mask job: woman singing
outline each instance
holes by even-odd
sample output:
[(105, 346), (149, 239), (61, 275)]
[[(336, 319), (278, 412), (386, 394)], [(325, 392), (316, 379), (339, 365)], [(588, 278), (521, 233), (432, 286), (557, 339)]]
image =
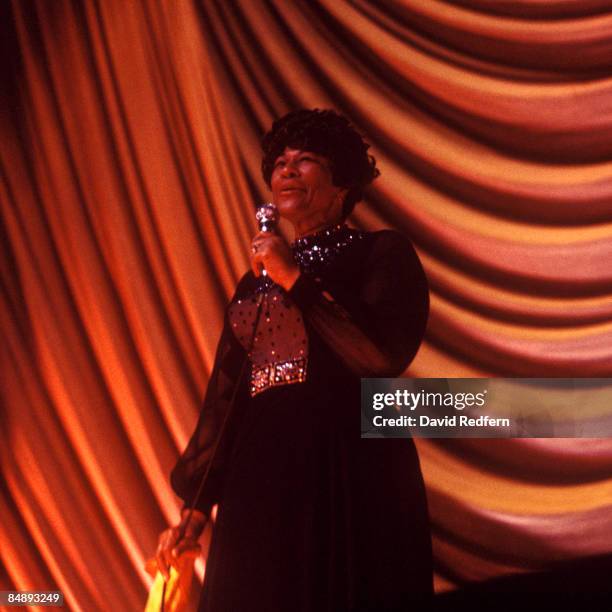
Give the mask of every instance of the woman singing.
[[(432, 593), (431, 547), (426, 497), (415, 447), (411, 439), (360, 439), (360, 377), (394, 377), (402, 373), (416, 354), (425, 330), (429, 304), (426, 279), (414, 249), (404, 235), (388, 230), (370, 233), (351, 229), (344, 222), (368, 185), (380, 174), (365, 142), (344, 117), (331, 110), (295, 110), (275, 122), (263, 139), (262, 171), (279, 214), (293, 224), (295, 239), (291, 245), (275, 233), (261, 232), (252, 239), (251, 271), (244, 275), (226, 312), (225, 323), (199, 421), (188, 446), (171, 474), (172, 487), (185, 502), (183, 521), (209, 463), (209, 475), (182, 540), (180, 524), (162, 533), (157, 553), (158, 567), (166, 576), (173, 550), (194, 546), (215, 504), (219, 504), (199, 608), (200, 612), (319, 612), (421, 610)], [(212, 461), (213, 448), (233, 398), (233, 406)]]

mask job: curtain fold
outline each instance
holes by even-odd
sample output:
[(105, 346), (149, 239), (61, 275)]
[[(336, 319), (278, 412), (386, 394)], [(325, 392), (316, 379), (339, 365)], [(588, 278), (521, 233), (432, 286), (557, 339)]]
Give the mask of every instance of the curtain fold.
[[(346, 114), (372, 143), (382, 173), (352, 217), (352, 224), (367, 229), (396, 228), (410, 235), (429, 275), (432, 309), (426, 340), (406, 375), (430, 377), (462, 376), (609, 377), (612, 371), (612, 11), (604, 0), (417, 1), (383, 2), (321, 0), (314, 2), (190, 0), (129, 2), (90, 0), (13, 0), (2, 8), (4, 64), (1, 134), (3, 396), (0, 505), (0, 588), (61, 589), (71, 610), (140, 609), (150, 582), (143, 563), (155, 550), (158, 532), (178, 516), (178, 501), (169, 489), (168, 472), (191, 434), (211, 367), (225, 306), (248, 263), (248, 246), (255, 231), (254, 206), (270, 197), (260, 175), (259, 138), (275, 118), (296, 107), (334, 107)], [(521, 440), (418, 441), (432, 518), (438, 592), (501, 575), (543, 569), (553, 561), (612, 552), (612, 442), (608, 440)]]

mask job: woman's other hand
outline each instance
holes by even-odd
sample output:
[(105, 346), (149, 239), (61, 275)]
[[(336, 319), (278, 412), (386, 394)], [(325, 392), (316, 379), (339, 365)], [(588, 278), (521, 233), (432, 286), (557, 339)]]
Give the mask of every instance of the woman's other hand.
[(276, 283), (289, 291), (299, 276), (300, 271), (294, 260), (290, 247), (282, 237), (270, 232), (260, 232), (253, 238), (251, 252), (251, 266), (255, 276), (260, 276), (264, 267), (267, 275)]
[[(197, 510), (193, 510), (190, 518), (188, 510), (183, 510), (181, 520), (178, 524), (165, 530), (160, 534), (156, 554), (157, 567), (163, 576), (165, 580), (168, 580), (170, 571), (170, 565), (183, 553), (188, 550), (193, 550), (199, 548), (198, 540), (207, 522), (207, 517), (201, 512)], [(182, 532), (184, 537), (180, 537)]]

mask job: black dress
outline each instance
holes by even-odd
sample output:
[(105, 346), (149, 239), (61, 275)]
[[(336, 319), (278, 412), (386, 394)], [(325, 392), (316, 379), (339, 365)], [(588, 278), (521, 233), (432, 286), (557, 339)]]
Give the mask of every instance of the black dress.
[[(174, 491), (190, 504), (237, 384), (236, 402), (197, 507), (208, 515), (213, 504), (219, 503), (199, 610), (203, 612), (331, 612), (423, 609), (432, 592), (432, 559), (427, 504), (418, 458), (412, 439), (360, 439), (360, 377), (398, 376), (413, 358), (424, 334), (428, 310), (427, 282), (417, 256), (409, 241), (395, 231), (364, 233), (338, 226), (299, 240), (293, 250), (303, 272), (288, 294), (276, 285), (266, 292), (255, 336), (254, 332), (259, 281), (250, 272), (241, 279), (228, 310), (199, 422), (186, 450), (170, 476)], [(256, 338), (243, 368), (252, 335)]]

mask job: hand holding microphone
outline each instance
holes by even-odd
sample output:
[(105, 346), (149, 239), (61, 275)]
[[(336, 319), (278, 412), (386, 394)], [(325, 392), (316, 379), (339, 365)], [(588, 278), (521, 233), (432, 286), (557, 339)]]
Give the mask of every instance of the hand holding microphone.
[(300, 271), (293, 258), (291, 250), (284, 238), (275, 232), (278, 216), (275, 206), (270, 203), (259, 207), (256, 216), (261, 231), (253, 238), (251, 249), (251, 266), (256, 277), (266, 274), (273, 281), (288, 291), (298, 278)]

